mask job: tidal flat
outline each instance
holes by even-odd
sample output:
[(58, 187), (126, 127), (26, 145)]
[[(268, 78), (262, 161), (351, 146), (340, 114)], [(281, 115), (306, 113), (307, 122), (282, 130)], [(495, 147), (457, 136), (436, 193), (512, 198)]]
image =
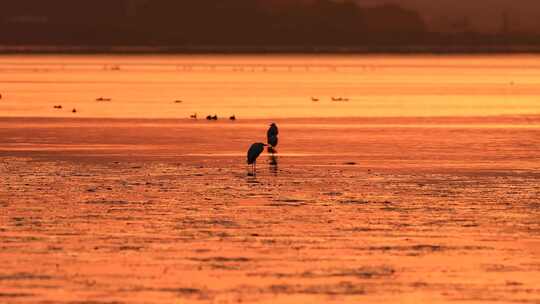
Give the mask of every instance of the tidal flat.
[(214, 122), (183, 120), (40, 118), (3, 118), (0, 126), (0, 303), (423, 303), (540, 303), (540, 120), (537, 115), (466, 118), (406, 118), (278, 119), (280, 142), (275, 156), (264, 152), (257, 161), (257, 176), (249, 176), (244, 154), (253, 141), (263, 141), (268, 119)]

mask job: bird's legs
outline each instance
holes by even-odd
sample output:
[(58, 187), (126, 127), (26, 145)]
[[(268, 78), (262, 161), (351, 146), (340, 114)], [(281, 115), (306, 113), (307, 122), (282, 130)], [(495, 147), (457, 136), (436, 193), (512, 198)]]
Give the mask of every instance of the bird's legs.
[(255, 165), (255, 163), (250, 164), (252, 165), (248, 165), (248, 176), (255, 176), (256, 172)]

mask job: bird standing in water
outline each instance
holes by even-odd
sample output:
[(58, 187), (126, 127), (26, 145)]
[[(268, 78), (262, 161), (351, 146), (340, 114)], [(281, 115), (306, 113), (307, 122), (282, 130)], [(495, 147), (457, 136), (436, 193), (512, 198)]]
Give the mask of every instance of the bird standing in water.
[(267, 142), (269, 146), (268, 148), (268, 152), (272, 153), (276, 153), (275, 147), (277, 146), (278, 142), (278, 137), (279, 131), (277, 125), (273, 122), (267, 132)]
[(268, 146), (266, 144), (262, 143), (255, 143), (250, 146), (250, 147), (247, 153), (247, 164), (252, 166), (254, 176), (256, 169), (256, 161), (258, 157), (264, 150), (264, 146)]

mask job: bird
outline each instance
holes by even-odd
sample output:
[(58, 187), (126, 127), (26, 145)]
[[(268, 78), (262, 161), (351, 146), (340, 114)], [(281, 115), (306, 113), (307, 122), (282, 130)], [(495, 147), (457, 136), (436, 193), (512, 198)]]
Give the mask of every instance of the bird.
[(235, 115), (233, 115), (228, 118), (232, 121), (236, 120), (236, 119)]
[(189, 118), (193, 119), (197, 119), (197, 113), (195, 113), (189, 116), (191, 117)]
[(180, 100), (175, 100), (174, 103), (181, 103), (184, 101)]
[(319, 100), (319, 99), (315, 97), (311, 97), (312, 102), (318, 102)]
[(349, 101), (349, 98), (343, 97), (331, 97), (331, 100), (335, 102), (345, 102)]
[(267, 132), (267, 142), (269, 146), (268, 149), (269, 152), (273, 153), (275, 152), (274, 148), (277, 146), (278, 142), (278, 135), (279, 131), (277, 126), (275, 123), (271, 123), (270, 126), (270, 127)]
[(72, 113), (76, 113), (77, 112), (76, 108), (73, 108)]
[(257, 143), (253, 143), (250, 147), (247, 153), (247, 163), (248, 165), (252, 165), (253, 171), (253, 173), (255, 173), (256, 167), (256, 161), (259, 155), (264, 151), (264, 147), (268, 145), (259, 142)]
[(218, 120), (218, 119), (217, 115), (215, 115), (210, 118), (213, 120)]
[(212, 116), (211, 115), (207, 115), (206, 118), (208, 120), (212, 120)]

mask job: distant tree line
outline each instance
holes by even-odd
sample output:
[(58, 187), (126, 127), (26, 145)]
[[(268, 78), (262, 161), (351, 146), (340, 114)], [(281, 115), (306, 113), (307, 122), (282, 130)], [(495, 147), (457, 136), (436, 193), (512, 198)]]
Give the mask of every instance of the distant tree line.
[(470, 44), (490, 44), (520, 42), (537, 42), (536, 37), (504, 37), (465, 33), (451, 35), (429, 33), (420, 15), (395, 5), (385, 5), (368, 8), (360, 7), (350, 1), (312, 0), (282, 1), (286, 4), (276, 8), (268, 5), (268, 0), (51, 0), (16, 0), (0, 2), (0, 45), (52, 45), (109, 46), (113, 45), (134, 46), (171, 46), (176, 47), (213, 46), (220, 48), (249, 46), (256, 47), (296, 47), (315, 48), (321, 46), (350, 47), (391, 45), (396, 46), (430, 44), (447, 45)]
[(129, 10), (131, 4), (129, 0), (19, 0), (15, 1), (0, 1), (0, 44), (97, 45), (199, 45), (359, 45), (378, 42), (401, 43), (423, 36), (426, 30), (422, 19), (415, 13), (396, 6), (383, 6), (363, 10), (351, 2), (338, 2), (326, 0), (298, 1), (276, 11), (264, 6), (264, 0), (194, 0), (190, 1), (168, 0), (153, 0), (141, 2), (134, 13)]

